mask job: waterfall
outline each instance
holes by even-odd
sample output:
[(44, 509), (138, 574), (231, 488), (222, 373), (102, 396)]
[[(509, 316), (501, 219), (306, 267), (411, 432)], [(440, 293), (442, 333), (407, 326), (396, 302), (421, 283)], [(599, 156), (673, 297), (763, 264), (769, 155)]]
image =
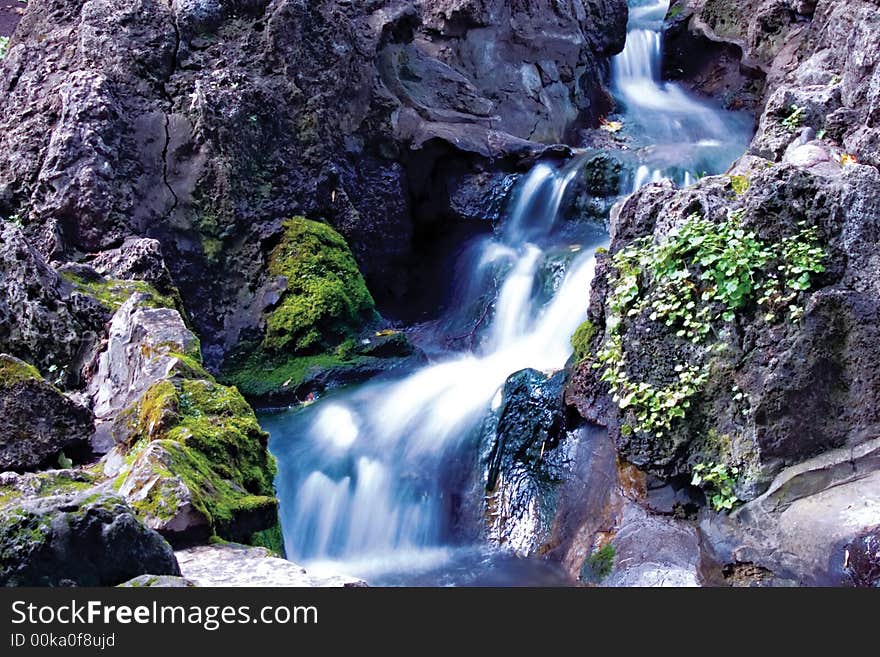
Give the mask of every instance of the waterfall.
[[(459, 274), (482, 282), (493, 281), (497, 291), (490, 318), (477, 347), (462, 353), (451, 353), (401, 379), (371, 383), (324, 399), (306, 408), (263, 418), (281, 469), (277, 480), (286, 550), (289, 558), (319, 569), (328, 562), (361, 576), (375, 576), (388, 569), (425, 567), (448, 554), (454, 541), (450, 526), (450, 498), (461, 492), (443, 478), (453, 468), (473, 469), (476, 433), (509, 374), (527, 368), (550, 371), (561, 368), (571, 354), (570, 336), (586, 316), (587, 294), (594, 269), (594, 250), (605, 238), (589, 226), (576, 244), (561, 236), (556, 224), (563, 195), (583, 163), (576, 159), (564, 168), (539, 163), (519, 183), (500, 231), (477, 245), (478, 257), (467, 260), (472, 269)], [(565, 273), (548, 294), (538, 293), (554, 263), (566, 263)], [(485, 276), (487, 266), (495, 276)]]
[(624, 51), (612, 61), (612, 87), (624, 110), (623, 119), (627, 134), (632, 135), (638, 148), (635, 172), (624, 185), (623, 193), (631, 193), (645, 184), (670, 177), (679, 185), (689, 185), (697, 176), (720, 171), (743, 152), (751, 136), (751, 118), (741, 113), (724, 111), (690, 95), (680, 85), (662, 80), (662, 28), (669, 1), (643, 0), (631, 3), (627, 38)]
[[(444, 572), (456, 575), (429, 577), (428, 583), (470, 581), (448, 563), (463, 549), (458, 516), (461, 498), (475, 494), (461, 483), (474, 480), (479, 430), (488, 412), (499, 404), (501, 388), (510, 374), (529, 367), (548, 372), (562, 368), (571, 353), (570, 336), (585, 318), (596, 249), (608, 238), (591, 223), (559, 219), (567, 191), (583, 166), (584, 158), (575, 158), (562, 167), (540, 162), (517, 183), (498, 231), (474, 242), (451, 274), (456, 297), (440, 327), (471, 326), (471, 342), (451, 351), (441, 329), (427, 350), (433, 361), (400, 379), (375, 381), (330, 394), (309, 406), (260, 417), (280, 466), (276, 483), (287, 556), (317, 572), (323, 567), (367, 578), (374, 583), (400, 582), (388, 573)], [(661, 28), (668, 2), (633, 2), (626, 48), (613, 62), (613, 88), (619, 101), (627, 146), (619, 155), (635, 153), (632, 174), (621, 191), (626, 194), (667, 176), (687, 185), (701, 172), (719, 172), (741, 153), (749, 137), (749, 119), (712, 107), (689, 96), (681, 87), (661, 79), (662, 42)], [(518, 570), (518, 581), (536, 581)], [(488, 568), (483, 560), (475, 568)]]

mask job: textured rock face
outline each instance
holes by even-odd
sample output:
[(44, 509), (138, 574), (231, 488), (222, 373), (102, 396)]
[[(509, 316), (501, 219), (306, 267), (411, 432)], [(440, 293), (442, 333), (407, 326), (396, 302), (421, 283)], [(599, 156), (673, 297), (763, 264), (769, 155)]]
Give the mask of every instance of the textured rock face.
[(93, 430), (93, 419), (90, 411), (62, 394), (59, 390), (41, 378), (35, 369), (21, 361), (5, 354), (0, 354), (0, 471), (12, 470), (19, 471), (32, 470), (47, 464), (54, 465), (62, 453), (68, 458), (79, 460), (89, 452), (88, 442)]
[(6, 472), (0, 481), (5, 500), (0, 510), (0, 582), (5, 586), (55, 586), (64, 585), (97, 586), (115, 585), (142, 574), (179, 575), (180, 571), (171, 548), (160, 535), (144, 526), (134, 515), (130, 507), (118, 496), (89, 488), (89, 483), (66, 478), (63, 473), (56, 477), (51, 472), (19, 478)]
[[(705, 178), (681, 191), (666, 183), (649, 185), (612, 211), (610, 253), (600, 256), (591, 296), (590, 319), (595, 329), (587, 361), (575, 368), (565, 398), (588, 420), (607, 426), (621, 457), (684, 491), (697, 463), (724, 464), (741, 507), (729, 515), (703, 509), (699, 526), (700, 551), (676, 562), (693, 574), (694, 554), (711, 567), (694, 581), (737, 585), (870, 584), (875, 576), (874, 538), (880, 515), (876, 500), (878, 466), (875, 443), (880, 427), (877, 333), (880, 328), (880, 240), (874, 103), (880, 23), (876, 3), (855, 0), (834, 3), (736, 2), (682, 2), (687, 28), (716, 42), (742, 48), (744, 64), (767, 73), (767, 93), (758, 131), (748, 151), (725, 176)], [(694, 215), (704, 218), (718, 235), (724, 225), (735, 225), (772, 253), (786, 243), (802, 255), (812, 246), (822, 251), (821, 263), (785, 296), (787, 308), (774, 308), (772, 298), (748, 298), (721, 321), (699, 319), (693, 326), (710, 325), (708, 338), (690, 337), (687, 324), (662, 322), (669, 310), (657, 296), (658, 266), (685, 239)], [(646, 415), (637, 391), (609, 392), (609, 368), (654, 390), (670, 390), (690, 376), (684, 364), (703, 360), (706, 373), (670, 406), (655, 403)], [(623, 551), (626, 534), (639, 526), (624, 510), (612, 543)], [(654, 512), (669, 513), (668, 492), (635, 501)], [(794, 270), (777, 269), (777, 280), (806, 273), (813, 266), (793, 252)], [(564, 563), (585, 544), (577, 539), (559, 544)], [(679, 416), (668, 429), (650, 422), (675, 407)], [(588, 516), (575, 525), (584, 536), (601, 523)], [(743, 248), (726, 269), (734, 271), (752, 258)], [(635, 573), (612, 573), (611, 581), (645, 581)], [(678, 291), (688, 289), (690, 274), (678, 268)], [(639, 264), (625, 256), (626, 250), (653, 255)], [(634, 560), (648, 563), (647, 555), (629, 550)], [(707, 301), (698, 297), (690, 308), (694, 313)], [(683, 248), (698, 250), (702, 237)], [(637, 304), (642, 298), (651, 300), (650, 309)], [(763, 275), (759, 268), (751, 268), (757, 282)], [(695, 267), (711, 268), (711, 257)], [(719, 491), (708, 489), (707, 502)]]
[(62, 279), (45, 261), (41, 254), (27, 242), (21, 230), (13, 222), (1, 221), (0, 226), (0, 350), (33, 363), (46, 373), (51, 365), (63, 364), (62, 379), (71, 382), (78, 381), (80, 367), (96, 336), (95, 330), (100, 327), (100, 316), (96, 322), (92, 311), (67, 303), (68, 292)]
[(284, 218), (299, 214), (328, 221), (346, 237), (378, 300), (389, 301), (404, 295), (415, 229), (410, 200), (429, 193), (424, 175), (438, 158), (489, 158), (534, 155), (545, 141), (563, 140), (570, 127), (595, 121), (604, 107), (597, 61), (621, 48), (626, 12), (624, 0), (584, 0), (512, 4), (490, 0), (466, 3), (348, 2), (149, 3), (130, 6), (115, 0), (31, 2), (0, 69), (5, 122), (0, 144), (0, 215), (21, 214), (28, 235), (44, 256), (59, 260), (117, 248), (126, 238), (157, 238), (205, 346), (206, 361), (216, 366), (230, 348), (259, 326), (260, 318), (250, 303), (265, 292), (265, 258)]
[(127, 440), (126, 428), (114, 422), (120, 412), (138, 400), (153, 384), (170, 376), (175, 369), (199, 367), (200, 355), (198, 338), (186, 327), (177, 311), (166, 308), (152, 308), (145, 306), (146, 296), (135, 293), (117, 310), (110, 325), (106, 350), (99, 356), (97, 370), (87, 390), (92, 399), (94, 411), (99, 423), (93, 442), (94, 449), (104, 454), (117, 443)]

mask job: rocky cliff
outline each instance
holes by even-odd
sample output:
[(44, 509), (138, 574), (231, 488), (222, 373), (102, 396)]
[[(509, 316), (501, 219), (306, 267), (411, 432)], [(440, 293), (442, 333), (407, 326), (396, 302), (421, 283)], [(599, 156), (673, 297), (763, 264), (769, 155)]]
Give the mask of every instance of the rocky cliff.
[[(880, 177), (877, 158), (880, 15), (877, 3), (858, 0), (819, 3), (757, 2), (738, 4), (708, 1), (675, 4), (668, 20), (692, 35), (739, 49), (743, 64), (767, 74), (759, 126), (749, 150), (726, 175), (705, 178), (681, 191), (666, 183), (649, 184), (612, 212), (610, 249), (600, 257), (591, 297), (588, 338), (565, 393), (567, 401), (587, 420), (606, 426), (620, 456), (639, 469), (643, 484), (633, 490), (619, 474), (624, 506), (598, 522), (608, 531), (626, 530), (628, 509), (632, 499), (669, 515), (691, 516), (696, 508), (680, 493), (702, 488), (706, 507), (699, 512), (699, 545), (687, 560), (702, 583), (721, 576), (731, 583), (841, 584), (865, 581), (866, 560), (853, 561), (876, 536), (879, 526), (876, 443), (880, 430), (877, 336), (880, 292), (877, 266)], [(647, 542), (653, 534), (640, 519), (635, 525)], [(632, 583), (621, 571), (613, 577)], [(590, 541), (605, 540), (593, 531)]]

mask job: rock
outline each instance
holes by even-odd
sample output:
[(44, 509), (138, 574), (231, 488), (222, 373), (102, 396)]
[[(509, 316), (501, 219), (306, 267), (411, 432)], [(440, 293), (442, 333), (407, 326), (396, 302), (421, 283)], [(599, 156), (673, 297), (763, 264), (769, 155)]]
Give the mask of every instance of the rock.
[(115, 585), (142, 574), (169, 575), (178, 576), (180, 572), (172, 549), (159, 534), (147, 528), (137, 519), (128, 505), (118, 496), (69, 481), (59, 481), (46, 495), (34, 496), (15, 494), (8, 496), (9, 489), (21, 485), (5, 475), (0, 484), (5, 495), (0, 512), (0, 582), (5, 586), (102, 586)]
[(154, 239), (133, 237), (125, 240), (121, 247), (101, 252), (89, 263), (94, 270), (106, 277), (115, 279), (143, 281), (153, 286), (159, 291), (167, 294), (174, 289), (173, 281), (165, 263), (159, 241)]
[(231, 540), (248, 540), (252, 534), (277, 524), (277, 502), (274, 495), (275, 462), (266, 449), (268, 437), (260, 428), (251, 408), (234, 388), (227, 388), (207, 379), (189, 379), (178, 376), (155, 384), (117, 420), (129, 430), (128, 439), (108, 454), (102, 462), (104, 475), (112, 480), (114, 489), (128, 501), (148, 526), (158, 531), (177, 547), (205, 541), (215, 535)]
[(347, 587), (362, 587), (367, 585), (363, 580), (341, 575), (314, 576), (298, 565), (274, 556), (266, 549), (228, 543), (194, 547), (176, 552), (183, 577), (199, 586), (216, 587)]
[(79, 315), (68, 306), (63, 281), (38, 252), (26, 240), (20, 228), (10, 221), (0, 221), (0, 350), (34, 364), (43, 372), (57, 369), (63, 384), (75, 384), (79, 379), (79, 368), (96, 340), (96, 331), (100, 326), (100, 321), (96, 324), (93, 317)]
[(530, 554), (546, 538), (555, 509), (555, 489), (565, 476), (575, 441), (566, 439), (561, 399), (564, 376), (562, 372), (549, 379), (536, 370), (523, 370), (510, 376), (502, 389), (500, 408), (490, 416), (483, 431), (482, 461), (484, 470), (484, 516), (488, 538), (492, 544), (513, 550), (519, 554)]
[[(29, 2), (0, 74), (3, 89), (0, 138), (0, 216), (21, 215), (28, 238), (51, 261), (90, 259), (97, 270), (119, 278), (134, 276), (162, 287), (151, 245), (137, 240), (157, 239), (204, 349), (207, 365), (218, 369), (236, 347), (260, 334), (264, 303), (276, 284), (265, 267), (284, 219), (300, 214), (332, 225), (346, 238), (377, 302), (400, 305), (418, 280), (414, 271), (421, 245), (418, 208), (437, 202), (427, 181), (436, 163), (455, 161), (509, 171), (597, 121), (611, 104), (602, 86), (602, 62), (623, 47), (626, 0), (577, 0), (504, 3), (486, 0), (471, 3), (283, 1), (242, 6), (215, 2), (153, 3), (135, 10), (115, 0), (71, 3), (36, 0)], [(439, 202), (466, 210), (460, 197)]]
[(703, 573), (699, 533), (695, 527), (683, 521), (649, 514), (637, 505), (630, 503), (625, 506), (620, 522), (620, 528), (615, 535), (611, 544), (614, 548), (614, 565), (608, 577), (600, 582), (604, 587), (695, 587), (707, 584), (707, 576)]
[(140, 575), (132, 579), (117, 585), (118, 587), (135, 588), (147, 587), (166, 588), (189, 588), (197, 586), (194, 582), (185, 578), (181, 577), (162, 575)]
[(98, 426), (92, 441), (93, 448), (100, 453), (107, 453), (116, 443), (128, 440), (127, 428), (124, 423), (115, 423), (119, 412), (135, 403), (154, 384), (169, 377), (173, 372), (181, 370), (201, 373), (200, 340), (186, 327), (177, 310), (149, 307), (147, 296), (136, 292), (115, 312), (110, 326), (107, 347), (99, 356), (96, 371), (86, 390), (92, 399)]
[(78, 462), (89, 453), (88, 442), (93, 430), (93, 419), (90, 411), (67, 397), (41, 377), (35, 368), (7, 354), (0, 354), (0, 471), (8, 470), (25, 471), (56, 464), (61, 454)]
[(872, 537), (880, 523), (880, 439), (875, 438), (856, 447), (833, 450), (782, 471), (765, 493), (728, 515), (706, 514), (701, 523), (701, 529), (720, 562), (727, 564), (751, 564), (767, 572), (769, 578), (811, 586), (870, 585), (876, 578), (876, 539)]

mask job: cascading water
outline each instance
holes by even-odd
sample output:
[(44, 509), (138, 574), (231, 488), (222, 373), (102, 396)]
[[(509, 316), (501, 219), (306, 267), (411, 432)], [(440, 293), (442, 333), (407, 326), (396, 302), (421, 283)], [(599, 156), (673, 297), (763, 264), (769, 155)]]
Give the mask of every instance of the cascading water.
[[(373, 583), (565, 583), (559, 573), (543, 571), (536, 561), (523, 572), (521, 559), (512, 567), (502, 554), (476, 549), (458, 527), (463, 481), (473, 481), (479, 429), (509, 375), (525, 368), (548, 371), (561, 369), (571, 353), (570, 336), (585, 317), (596, 249), (607, 237), (594, 223), (560, 220), (560, 210), (571, 182), (583, 167), (580, 157), (561, 167), (541, 162), (519, 181), (499, 231), (472, 244), (455, 269), (457, 295), (430, 344), (424, 345), (433, 362), (398, 380), (378, 380), (331, 394), (308, 407), (261, 415), (261, 423), (271, 433), (270, 448), (280, 462), (277, 485), (286, 552), (290, 558), (315, 570), (327, 569), (365, 577)], [(666, 176), (686, 185), (696, 173), (722, 171), (743, 149), (749, 137), (749, 118), (707, 107), (660, 78), (661, 44), (660, 28), (668, 3), (633, 0), (627, 47), (613, 62), (613, 85), (623, 110), (622, 121), (636, 153), (635, 171), (621, 192), (626, 193)], [(473, 570), (496, 570), (499, 562), (510, 571), (492, 578), (475, 578)], [(464, 326), (471, 327), (466, 345), (453, 335)]]
[(612, 86), (623, 109), (623, 122), (636, 147), (636, 162), (633, 173), (622, 191), (630, 193), (649, 183), (669, 177), (682, 186), (690, 185), (698, 176), (722, 170), (745, 150), (752, 133), (752, 118), (744, 113), (725, 111), (693, 98), (679, 84), (662, 81), (662, 26), (669, 4), (668, 0), (632, 0), (630, 4), (629, 24), (625, 49), (612, 61)]
[[(472, 268), (461, 273), (473, 280), (463, 288), (490, 286), (483, 295), (497, 288), (491, 320), (480, 334), (477, 347), (464, 353), (449, 353), (401, 380), (376, 382), (326, 398), (307, 408), (264, 417), (281, 470), (277, 481), (287, 553), (291, 559), (319, 568), (330, 560), (334, 569), (379, 579), (389, 572), (424, 568), (449, 557), (451, 546), (457, 543), (451, 523), (451, 499), (462, 491), (455, 490), (457, 469), (472, 470), (475, 464), (475, 437), (494, 398), (510, 374), (522, 369), (553, 370), (561, 368), (571, 353), (570, 336), (586, 316), (586, 295), (594, 270), (594, 248), (605, 240), (600, 229), (587, 223), (574, 230), (561, 230), (555, 225), (565, 191), (582, 164), (578, 159), (562, 169), (539, 163), (520, 184), (499, 234), (479, 241), (466, 261)], [(547, 287), (561, 263), (566, 272)]]

